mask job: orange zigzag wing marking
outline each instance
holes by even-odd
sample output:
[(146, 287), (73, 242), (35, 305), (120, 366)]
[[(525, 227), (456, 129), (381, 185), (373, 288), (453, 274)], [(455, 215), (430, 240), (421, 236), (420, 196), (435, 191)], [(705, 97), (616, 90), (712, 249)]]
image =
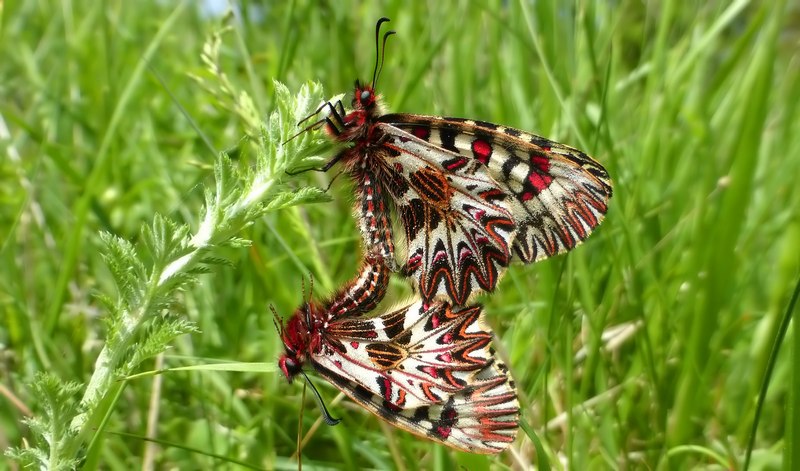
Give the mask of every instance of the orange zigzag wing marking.
[(504, 365), (497, 361), (491, 348), (491, 333), (484, 324), (480, 306), (456, 307), (440, 302), (429, 305), (419, 300), (409, 306), (368, 319), (347, 317), (332, 318), (318, 305), (308, 305), (294, 314), (280, 331), (287, 350), (278, 363), (289, 381), (299, 372), (304, 363), (310, 363), (317, 372), (365, 408), (381, 418), (405, 430), (461, 450), (479, 453), (499, 453), (513, 441), (518, 428), (519, 406), (514, 386)]

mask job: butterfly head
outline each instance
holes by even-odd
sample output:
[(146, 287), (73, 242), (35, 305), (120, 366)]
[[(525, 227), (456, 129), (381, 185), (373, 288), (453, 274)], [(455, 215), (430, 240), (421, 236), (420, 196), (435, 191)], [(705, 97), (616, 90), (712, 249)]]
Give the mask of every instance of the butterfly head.
[(352, 108), (355, 110), (363, 110), (369, 113), (376, 109), (378, 106), (378, 97), (373, 87), (369, 85), (363, 85), (358, 81), (356, 81), (352, 103)]
[(281, 337), (285, 350), (278, 360), (278, 366), (286, 378), (291, 383), (294, 377), (301, 372), (309, 342), (309, 330), (306, 323), (307, 313), (310, 307), (306, 304), (303, 308), (299, 309), (289, 318), (288, 322), (284, 326), (276, 314), (275, 324)]
[(295, 355), (289, 352), (282, 355), (279, 359), (278, 363), (279, 367), (289, 383), (291, 383), (295, 376), (299, 374), (302, 370), (301, 364)]

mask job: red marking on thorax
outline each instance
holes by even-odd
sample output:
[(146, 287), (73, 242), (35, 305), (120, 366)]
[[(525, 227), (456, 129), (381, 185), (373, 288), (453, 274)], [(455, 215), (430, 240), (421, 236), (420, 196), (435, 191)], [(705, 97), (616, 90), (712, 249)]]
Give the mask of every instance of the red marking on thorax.
[(306, 349), (309, 340), (308, 337), (308, 329), (301, 317), (298, 310), (288, 321), (282, 332), (282, 340), (286, 347), (295, 352), (300, 352)]

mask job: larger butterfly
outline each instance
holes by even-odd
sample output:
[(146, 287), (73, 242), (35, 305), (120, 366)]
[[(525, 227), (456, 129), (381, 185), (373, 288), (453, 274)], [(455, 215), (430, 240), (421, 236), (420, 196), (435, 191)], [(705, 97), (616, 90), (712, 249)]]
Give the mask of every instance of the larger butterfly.
[[(322, 376), (360, 405), (384, 420), (410, 432), (464, 451), (488, 454), (503, 451), (514, 439), (518, 429), (519, 405), (514, 386), (506, 367), (496, 359), (490, 347), (492, 334), (484, 324), (480, 306), (454, 307), (441, 301), (428, 305), (419, 300), (410, 305), (369, 319), (343, 309), (330, 309), (334, 305), (341, 307), (351, 302), (332, 301), (325, 306), (309, 303), (298, 309), (285, 324), (276, 316), (275, 321), (286, 350), (279, 360), (280, 369), (290, 382), (299, 374), (305, 375), (302, 366), (308, 363)], [(375, 292), (373, 288), (354, 284), (334, 297), (345, 300), (352, 293)], [(389, 274), (384, 272), (357, 278), (371, 285)], [(326, 422), (334, 425), (339, 419), (332, 419), (320, 400)], [(369, 270), (368, 263), (361, 274), (366, 275)], [(365, 305), (356, 301), (353, 306)]]
[[(374, 87), (383, 61), (378, 44), (381, 24), (389, 20), (381, 17), (376, 26), (376, 47), (378, 58), (370, 86), (356, 82), (351, 112), (346, 112), (341, 102), (323, 104), (318, 113), (327, 107), (329, 114), (309, 128), (321, 125), (336, 140), (348, 145), (322, 168), (326, 171), (339, 162), (355, 181), (357, 197), (356, 212), (365, 246), (373, 248), (392, 271), (400, 271), (415, 280), (424, 302), (443, 299), (457, 305), (465, 305), (472, 294), (482, 290), (493, 291), (502, 271), (515, 257), (525, 263), (531, 263), (571, 249), (587, 238), (603, 219), (612, 190), (608, 173), (600, 164), (579, 150), (523, 131), (480, 121), (409, 114), (384, 114)], [(403, 264), (397, 262), (390, 207), (395, 206), (405, 230), (406, 249)], [(383, 35), (383, 49), (392, 32)]]

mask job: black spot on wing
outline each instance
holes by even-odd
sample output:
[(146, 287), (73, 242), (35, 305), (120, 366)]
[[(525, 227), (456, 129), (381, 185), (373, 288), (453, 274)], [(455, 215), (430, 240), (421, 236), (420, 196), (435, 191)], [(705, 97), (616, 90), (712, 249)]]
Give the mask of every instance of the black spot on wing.
[(441, 147), (446, 149), (457, 153), (458, 151), (455, 145), (455, 141), (456, 137), (459, 133), (459, 130), (442, 128), (439, 130), (441, 142)]
[(514, 168), (522, 162), (513, 152), (510, 152), (508, 158), (503, 162), (502, 169), (503, 176), (507, 180), (510, 176)]

